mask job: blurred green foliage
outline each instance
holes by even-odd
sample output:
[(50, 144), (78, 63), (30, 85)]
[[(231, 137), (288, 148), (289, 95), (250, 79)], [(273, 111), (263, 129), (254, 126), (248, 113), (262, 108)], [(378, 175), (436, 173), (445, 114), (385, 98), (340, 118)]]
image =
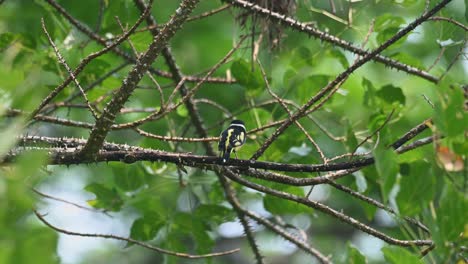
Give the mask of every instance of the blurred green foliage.
[[(466, 82), (467, 63), (463, 55), (451, 65), (465, 43), (467, 33), (452, 23), (429, 20), (382, 54), (421, 69), (427, 69), (437, 60), (429, 74), (445, 77), (436, 84), (371, 61), (354, 73), (322, 108), (312, 114), (313, 121), (304, 117), (300, 122), (316, 141), (328, 158), (354, 150), (361, 141), (381, 126), (391, 111), (395, 111), (389, 123), (357, 151), (372, 151), (377, 163), (338, 182), (392, 206), (403, 215), (416, 217), (430, 229), (437, 247), (420, 261), (417, 249), (384, 245), (380, 258), (367, 257), (351, 244), (359, 232), (334, 219), (300, 205), (271, 196), (254, 193), (239, 185), (234, 185), (242, 203), (296, 224), (305, 217), (309, 223), (306, 227), (310, 243), (326, 255), (331, 254), (333, 262), (354, 263), (454, 263), (468, 257), (460, 248), (467, 245), (468, 225), (466, 155), (468, 151), (466, 136), (468, 120), (463, 106), (467, 99), (462, 89)], [(236, 219), (214, 174), (206, 171), (187, 168), (189, 173), (183, 173), (173, 164), (141, 162), (131, 165), (114, 162), (87, 166), (92, 177), (76, 174), (87, 184), (82, 192), (90, 197), (89, 206), (111, 212), (129, 211), (138, 216), (128, 228), (129, 237), (154, 243), (160, 247), (183, 252), (210, 253), (218, 242), (229, 240), (219, 234), (219, 225)], [(43, 17), (55, 43), (72, 69), (87, 55), (102, 48), (72, 26), (43, 0), (6, 0), (0, 4), (0, 114), (12, 108), (28, 111), (34, 110), (44, 97), (67, 77), (67, 73), (58, 62), (40, 26)], [(57, 234), (37, 221), (32, 214), (31, 208), (48, 208), (44, 198), (34, 194), (30, 189), (58, 179), (55, 170), (48, 171), (46, 153), (27, 153), (13, 163), (0, 166), (0, 263), (58, 263)], [(300, 106), (351, 64), (358, 56), (299, 32), (286, 29), (279, 49), (270, 51), (264, 39), (258, 58), (266, 68), (271, 87), (279, 96)], [(336, 0), (336, 16), (353, 23), (349, 25), (315, 10), (330, 10), (329, 1), (297, 1), (297, 19), (310, 22), (321, 30), (360, 45), (368, 33), (371, 21), (376, 19), (365, 49), (374, 49), (423, 12), (426, 1), (352, 1)], [(206, 71), (230, 50), (241, 34), (250, 34), (250, 27), (240, 28), (233, 18), (241, 12), (237, 8), (202, 19), (187, 23), (169, 43), (184, 74), (196, 74)], [(234, 113), (271, 99), (257, 65), (252, 62), (249, 39), (230, 62), (220, 68), (215, 75), (223, 77), (228, 70), (238, 82), (234, 84), (204, 84), (194, 98), (208, 98)], [(428, 145), (401, 155), (388, 151), (387, 146), (414, 126), (432, 116), (434, 123), (430, 130), (445, 136), (440, 142), (464, 160), (465, 171), (446, 171), (437, 159), (436, 146)], [(84, 129), (37, 122), (26, 128), (23, 117), (0, 118), (0, 159), (17, 143), (16, 135), (25, 134), (52, 136), (87, 137), (90, 132)], [(301, 131), (291, 126), (264, 154), (263, 160), (288, 163), (321, 163), (320, 156)], [(146, 253), (128, 243), (129, 251), (108, 250), (103, 254), (83, 257), (83, 263), (103, 263), (112, 255), (114, 264), (140, 260), (173, 263), (236, 263), (239, 259), (232, 258), (192, 261)], [(376, 215), (377, 209), (332, 188), (324, 187), (321, 201), (360, 220), (383, 225)], [(105, 7), (99, 34), (114, 38), (122, 33), (115, 16), (125, 24), (134, 24), (139, 13), (131, 0), (103, 1)], [(204, 153), (201, 144), (168, 142), (142, 137), (129, 130), (109, 133), (108, 141), (176, 152)], [(158, 121), (145, 124), (141, 128), (159, 135), (197, 136), (190, 122), (186, 108), (181, 108)], [(267, 104), (235, 114), (251, 129), (288, 117), (279, 105)], [(124, 62), (121, 58), (110, 53), (91, 62), (78, 77), (84, 88)], [(99, 1), (63, 1), (57, 1), (75, 17), (94, 30), (98, 21)], [(161, 107), (157, 93), (145, 76), (125, 107)], [(198, 108), (211, 136), (217, 136), (228, 122), (218, 123), (227, 116), (213, 105), (199, 103)], [(117, 89), (132, 66), (125, 66), (87, 93), (92, 102)], [(438, 14), (466, 24), (468, 14), (466, 1), (455, 0)], [(269, 128), (251, 138), (238, 154), (241, 159), (249, 158), (275, 129)], [(156, 1), (152, 14), (163, 24), (175, 10), (179, 1)], [(83, 108), (61, 108), (52, 115), (85, 122), (93, 122), (93, 117)], [(422, 235), (398, 221), (394, 225), (384, 226), (386, 232), (403, 239), (414, 239)], [(145, 51), (152, 38), (148, 32), (134, 34), (130, 39), (138, 52)], [(309, 189), (262, 182), (267, 186), (302, 197)], [(194, 12), (198, 14), (219, 7), (222, 1), (202, 1)], [(118, 116), (117, 122), (127, 122), (144, 117), (143, 112)], [(70, 84), (54, 101), (63, 101), (78, 90)], [(271, 263), (282, 255), (261, 245), (264, 254)], [(246, 243), (242, 248), (243, 260), (253, 261)], [(167, 71), (163, 58), (158, 58), (153, 66)], [(170, 80), (156, 77), (162, 87), (172, 84)], [(312, 177), (316, 175), (295, 172), (294, 177)], [(129, 43), (124, 42), (121, 47), (132, 55)], [(433, 135), (428, 129), (415, 139)], [(298, 249), (291, 259), (301, 263)], [(108, 98), (97, 103), (98, 110), (105, 106)], [(345, 140), (334, 140), (322, 130)], [(258, 237), (269, 232), (258, 227)], [(163, 88), (166, 99), (173, 89)], [(74, 102), (84, 103), (79, 96)], [(131, 216), (119, 213), (122, 218)]]

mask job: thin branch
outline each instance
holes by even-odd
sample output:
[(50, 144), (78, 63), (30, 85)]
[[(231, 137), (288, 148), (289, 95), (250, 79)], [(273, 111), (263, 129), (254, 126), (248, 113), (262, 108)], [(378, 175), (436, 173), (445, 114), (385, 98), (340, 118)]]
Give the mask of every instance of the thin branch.
[[(41, 22), (42, 28), (47, 37), (48, 40), (50, 44), (53, 48), (56, 55), (59, 61), (63, 66), (66, 70), (70, 77), (77, 87), (81, 93), (84, 99), (87, 106), (95, 119), (99, 118), (98, 117), (96, 112), (90, 103), (86, 94), (78, 81), (75, 76), (75, 75), (61, 54), (57, 47), (54, 43), (45, 25), (44, 19), (42, 18), (41, 17)], [(33, 115), (34, 114), (38, 113), (35, 111), (33, 111)], [(40, 105), (44, 104), (45, 106), (44, 100)]]
[[(365, 202), (375, 206), (379, 208), (388, 212), (396, 217), (402, 217), (398, 215), (396, 211), (380, 202), (353, 190), (343, 185), (339, 184), (332, 180), (330, 180), (326, 183), (339, 190), (357, 198)], [(421, 229), (428, 234), (430, 234), (430, 233), (429, 229), (420, 222), (415, 219), (408, 217), (403, 217), (404, 220), (412, 224)]]
[(115, 235), (107, 234), (99, 234), (83, 233), (75, 232), (56, 227), (50, 223), (37, 211), (33, 210), (34, 213), (39, 220), (46, 225), (52, 229), (60, 233), (73, 236), (88, 237), (101, 238), (117, 240), (124, 241), (135, 244), (140, 246), (157, 252), (182, 258), (193, 259), (208, 258), (222, 256), (238, 252), (240, 250), (239, 248), (227, 251), (220, 252), (200, 255), (195, 255), (177, 252), (164, 249), (130, 238), (123, 237)]
[[(146, 74), (149, 78), (155, 85), (159, 94), (161, 108), (163, 107), (165, 103), (164, 100), (164, 95), (161, 87), (157, 81), (153, 76), (150, 71), (147, 71)], [(128, 40), (127, 40), (130, 46), (133, 51), (135, 57), (137, 57), (139, 56), (138, 52), (133, 43), (129, 38)], [(125, 33), (126, 29), (126, 28), (123, 27), (123, 25), (118, 17), (116, 15), (116, 19), (122, 31)], [(145, 11), (146, 10), (150, 7), (149, 5), (143, 9), (143, 15)]]
[[(364, 56), (370, 55), (370, 53), (344, 40), (338, 38), (325, 32), (319, 30), (307, 24), (299, 22), (293, 18), (287, 16), (262, 7), (253, 3), (243, 0), (229, 0), (228, 2), (237, 7), (250, 10), (256, 14), (278, 22), (292, 29), (306, 33), (323, 41), (329, 42), (351, 52)], [(393, 68), (404, 71), (410, 74), (418, 76), (432, 82), (437, 83), (438, 79), (435, 77), (424, 71), (402, 63), (381, 55), (372, 56), (372, 59)], [(440, 8), (436, 9), (440, 11)]]
[(120, 110), (136, 88), (136, 86), (143, 76), (143, 73), (149, 70), (150, 66), (165, 46), (168, 40), (175, 35), (177, 31), (182, 25), (188, 16), (195, 7), (199, 0), (183, 0), (175, 13), (171, 18), (158, 35), (154, 38), (146, 52), (138, 60), (136, 64), (124, 80), (122, 85), (105, 108), (102, 114), (97, 121), (91, 132), (90, 136), (87, 143), (83, 148), (82, 153), (85, 158), (93, 160), (95, 156), (101, 147), (115, 119), (116, 115)]
[(34, 188), (31, 188), (32, 191), (41, 196), (45, 198), (46, 198), (64, 203), (70, 205), (71, 205), (84, 210), (96, 213), (101, 213), (107, 215), (105, 216), (113, 217), (105, 211), (95, 209), (80, 205), (76, 203), (71, 202), (64, 199), (52, 196), (44, 193)]
[[(361, 44), (361, 48), (364, 49), (368, 42), (370, 37), (374, 30), (375, 23), (375, 19), (372, 19), (367, 33), (366, 34), (362, 43)], [(357, 55), (355, 61), (359, 59), (360, 57), (361, 56)]]
[(385, 120), (380, 126), (357, 145), (351, 153), (355, 153), (358, 149), (361, 146), (365, 143), (376, 134), (380, 132), (388, 123), (391, 119), (392, 115), (393, 116), (395, 109), (392, 109), (391, 113), (389, 114)]
[(267, 219), (258, 215), (251, 211), (243, 209), (243, 212), (248, 216), (277, 234), (284, 238), (318, 259), (322, 263), (332, 263), (328, 257), (324, 256), (321, 252), (307, 244), (307, 242), (302, 240), (295, 237), (285, 230)]
[[(331, 82), (327, 86), (322, 89), (296, 112), (296, 113), (279, 127), (264, 143), (250, 159), (258, 159), (265, 151), (276, 139), (279, 136), (295, 121), (305, 115), (307, 110), (318, 101), (329, 93), (352, 73), (371, 59), (394, 43), (400, 39), (441, 9), (452, 0), (442, 0), (441, 2), (428, 12), (424, 14), (409, 24), (373, 51), (365, 55), (351, 66), (340, 74)], [(246, 3), (246, 5), (251, 5), (250, 3)], [(234, 0), (238, 2), (242, 0)]]
[(396, 150), (396, 151), (398, 154), (407, 152), (414, 149), (431, 143), (434, 141), (434, 137), (432, 136), (430, 136), (416, 141), (412, 143), (401, 147)]
[[(185, 85), (185, 79), (178, 67), (173, 56), (168, 48), (163, 49), (162, 53), (165, 58), (173, 76), (174, 81), (179, 83), (175, 90), (179, 87), (179, 89), (182, 99), (179, 103), (168, 109), (166, 109), (166, 113), (176, 109), (180, 104), (184, 103), (188, 110), (193, 125), (194, 125), (199, 136), (203, 138), (207, 138), (207, 133), (203, 124), (203, 120), (199, 114), (195, 103), (193, 102), (192, 97), (205, 81), (223, 64), (227, 61), (230, 57), (240, 46), (244, 39), (241, 39), (237, 45), (218, 63), (211, 68), (206, 74), (204, 78), (199, 82), (190, 91)], [(233, 207), (237, 214), (247, 236), (248, 242), (254, 253), (258, 264), (262, 264), (264, 262), (254, 238), (253, 233), (249, 225), (248, 220), (240, 210), (241, 207), (233, 190), (222, 174), (217, 173), (218, 178), (222, 185), (229, 202)], [(209, 142), (204, 141), (204, 148), (209, 155), (213, 155), (215, 154)], [(149, 26), (156, 26), (156, 21), (151, 16), (146, 19)], [(140, 9), (144, 9), (144, 2), (141, 0), (133, 0)], [(154, 36), (161, 33), (156, 28), (151, 31)], [(172, 95), (168, 100), (169, 104), (172, 99)]]
[[(78, 66), (73, 73), (73, 76), (77, 76), (84, 68), (90, 62), (100, 56), (106, 53), (114, 48), (121, 43), (131, 35), (138, 26), (143, 20), (144, 16), (140, 16), (140, 17), (135, 24), (129, 31), (116, 41), (110, 45), (106, 42), (104, 44), (105, 48), (97, 52), (91, 54), (82, 60)], [(47, 104), (59, 93), (73, 80), (72, 75), (70, 75), (64, 82), (53, 90), (41, 103), (31, 114), (31, 118), (33, 117)], [(52, 5), (56, 4), (58, 8), (67, 14), (66, 18), (70, 16), (66, 13), (54, 0), (46, 0)], [(146, 15), (149, 13), (150, 8), (143, 14)], [(153, 0), (151, 0), (151, 4)]]
[(391, 237), (369, 226), (364, 224), (353, 218), (341, 212), (331, 208), (321, 203), (309, 200), (307, 198), (294, 195), (263, 186), (249, 181), (232, 173), (226, 173), (226, 176), (232, 180), (252, 189), (287, 200), (308, 206), (331, 216), (360, 230), (368, 234), (378, 238), (390, 244), (406, 247), (432, 245), (434, 241), (428, 240), (402, 240)]
[[(238, 42), (236, 46), (231, 49), (220, 61), (213, 66), (210, 70), (192, 89), (188, 90), (178, 102), (167, 107), (162, 111), (158, 111), (151, 114), (144, 118), (134, 121), (126, 123), (116, 125), (118, 129), (123, 129), (134, 128), (141, 125), (146, 122), (151, 120), (152, 121), (157, 120), (161, 118), (167, 114), (175, 110), (180, 106), (185, 103), (191, 100), (192, 96), (198, 91), (208, 78), (210, 76), (231, 57), (234, 53), (240, 46), (245, 39), (245, 37)], [(179, 87), (178, 89), (182, 89), (185, 79), (181, 79), (181, 80), (176, 88)], [(202, 137), (207, 137), (206, 131), (204, 132)], [(203, 128), (205, 130), (204, 126), (199, 126), (199, 129)], [(168, 100), (168, 104), (170, 103)]]
[(247, 218), (245, 214), (245, 209), (243, 209), (239, 201), (236, 196), (234, 188), (229, 183), (227, 179), (224, 175), (227, 173), (233, 173), (228, 169), (224, 169), (220, 170), (216, 168), (216, 173), (229, 203), (230, 203), (237, 215), (242, 225), (248, 241), (251, 248), (255, 256), (257, 263), (260, 264), (264, 263), (264, 259), (260, 252), (259, 248), (256, 242), (252, 231)]
[[(50, 123), (60, 125), (90, 129), (93, 127), (93, 124), (91, 123), (67, 119), (36, 114), (33, 119), (37, 121), (47, 122)], [(15, 109), (7, 109), (6, 114), (6, 116), (11, 117), (13, 117), (28, 114), (27, 112), (21, 110)]]
[(226, 108), (222, 105), (212, 100), (204, 98), (198, 98), (193, 100), (193, 101), (195, 104), (199, 104), (203, 103), (209, 105), (210, 105), (220, 110), (225, 113), (226, 116), (231, 116), (232, 118), (232, 113)]
[(445, 45), (444, 47), (442, 47), (437, 57), (433, 63), (433, 64), (428, 67), (427, 70), (428, 72), (439, 62), (443, 55), (446, 49)]
[[(292, 113), (287, 106), (283, 99), (273, 92), (270, 86), (265, 72), (263, 67), (260, 62), (259, 60), (258, 62), (259, 66), (266, 86), (268, 93), (277, 100), (277, 101), (282, 107), (288, 115), (290, 119), (291, 117), (292, 119)], [(322, 160), (322, 162), (327, 163), (328, 160), (324, 154), (320, 147), (305, 129), (299, 122), (300, 121), (296, 120), (294, 122), (295, 124), (303, 133), (315, 148), (319, 154)]]
[(211, 142), (218, 141), (219, 137), (196, 138), (181, 137), (169, 136), (163, 136), (150, 133), (138, 128), (135, 128), (135, 131), (139, 134), (146, 137), (165, 141), (180, 142)]
[(464, 38), (463, 42), (460, 47), (456, 55), (450, 62), (443, 74), (442, 73), (439, 79), (441, 80), (447, 75), (450, 70), (455, 64), (458, 60), (463, 53), (464, 55), (464, 51), (466, 47), (467, 37), (465, 34), (465, 40)]
[(103, 18), (104, 12), (106, 5), (105, 1), (103, 0), (99, 0), (99, 7), (97, 20), (95, 28), (95, 32), (98, 33), (101, 29)]
[(410, 140), (421, 133), (428, 128), (430, 127), (427, 125), (432, 123), (432, 119), (426, 119), (426, 120), (411, 129), (397, 140), (393, 143), (391, 145), (392, 148), (397, 149)]
[(446, 21), (455, 25), (459, 27), (465, 31), (468, 31), (468, 27), (464, 25), (464, 24), (457, 21), (451, 18), (442, 17), (438, 16), (435, 16), (430, 18), (427, 20), (438, 21)]
[[(87, 26), (79, 21), (75, 18), (54, 0), (45, 0), (66, 19), (81, 32), (97, 42), (97, 43), (106, 47), (108, 46), (108, 39), (104, 38), (97, 34)], [(136, 64), (138, 60), (117, 47), (114, 47), (110, 50), (117, 55), (121, 57), (131, 64)], [(232, 79), (228, 80), (224, 78), (216, 77), (211, 77), (206, 80), (206, 82), (214, 83), (218, 83), (229, 84), (237, 82)], [(169, 78), (173, 78), (172, 74), (168, 72), (160, 70), (155, 69), (150, 66), (149, 71), (152, 73), (162, 77)], [(202, 78), (195, 76), (185, 76), (189, 82), (199, 82)]]
[(229, 8), (230, 6), (230, 4), (226, 4), (218, 8), (205, 12), (201, 14), (190, 17), (187, 20), (187, 22), (191, 22), (193, 21), (202, 19), (213, 15), (221, 12)]
[[(85, 93), (86, 92), (92, 89), (103, 82), (108, 78), (115, 74), (130, 64), (126, 62), (124, 62), (115, 68), (104, 74), (84, 88)], [(66, 102), (70, 102), (76, 98), (78, 95), (79, 97), (79, 92), (73, 94), (63, 101)]]

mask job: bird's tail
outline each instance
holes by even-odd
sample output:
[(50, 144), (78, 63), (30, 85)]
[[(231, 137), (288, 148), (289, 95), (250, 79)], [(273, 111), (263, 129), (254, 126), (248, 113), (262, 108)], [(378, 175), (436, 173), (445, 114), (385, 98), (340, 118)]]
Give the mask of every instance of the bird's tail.
[(232, 149), (228, 148), (224, 153), (223, 158), (223, 163), (227, 162), (229, 160)]

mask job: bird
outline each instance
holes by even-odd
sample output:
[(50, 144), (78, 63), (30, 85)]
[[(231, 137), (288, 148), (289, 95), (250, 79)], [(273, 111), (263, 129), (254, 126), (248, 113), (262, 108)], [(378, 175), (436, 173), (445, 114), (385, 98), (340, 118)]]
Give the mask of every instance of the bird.
[(237, 159), (237, 155), (236, 151), (245, 143), (246, 139), (246, 135), (247, 133), (245, 127), (244, 122), (240, 120), (232, 120), (228, 128), (223, 131), (220, 136), (220, 140), (218, 144), (218, 149), (220, 153), (220, 158), (222, 158), (222, 163), (226, 163), (230, 157), (231, 152), (234, 152)]

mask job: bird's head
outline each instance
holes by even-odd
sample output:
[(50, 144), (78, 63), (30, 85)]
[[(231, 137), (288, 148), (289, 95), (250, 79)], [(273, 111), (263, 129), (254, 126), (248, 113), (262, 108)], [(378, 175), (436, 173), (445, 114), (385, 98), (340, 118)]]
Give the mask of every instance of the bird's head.
[(241, 120), (233, 120), (233, 122), (232, 120), (230, 124), (234, 124), (245, 125), (243, 121)]

